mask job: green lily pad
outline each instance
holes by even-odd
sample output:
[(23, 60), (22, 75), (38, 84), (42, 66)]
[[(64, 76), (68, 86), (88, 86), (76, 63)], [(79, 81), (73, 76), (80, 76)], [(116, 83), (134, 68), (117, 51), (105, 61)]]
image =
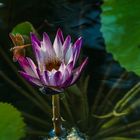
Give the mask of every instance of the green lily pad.
[(104, 37), (108, 52), (112, 53), (115, 59), (119, 61), (121, 65), (125, 67), (128, 71), (132, 71), (139, 75), (140, 75), (140, 1), (138, 0), (133, 0), (135, 1), (129, 0), (104, 0), (104, 4), (102, 6), (102, 10), (103, 12), (101, 16), (102, 26), (101, 30), (103, 33), (103, 37)]
[(21, 113), (15, 108), (11, 105), (7, 103), (0, 103), (0, 140), (18, 140), (22, 138), (23, 136), (24, 138), (25, 132), (25, 125), (23, 121), (23, 118), (21, 117)]
[(16, 34), (18, 33), (25, 36), (29, 36), (30, 34), (30, 32), (32, 32), (36, 33), (36, 31), (32, 24), (30, 22), (26, 21), (27, 22), (23, 22), (19, 24), (14, 27), (11, 33)]

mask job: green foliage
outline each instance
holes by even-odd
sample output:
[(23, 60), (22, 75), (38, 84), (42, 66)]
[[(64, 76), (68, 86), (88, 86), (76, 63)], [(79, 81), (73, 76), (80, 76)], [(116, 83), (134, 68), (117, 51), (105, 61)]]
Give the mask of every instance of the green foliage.
[(15, 108), (11, 105), (7, 103), (0, 103), (0, 140), (18, 140), (24, 136), (25, 134), (25, 125), (23, 121), (23, 118), (21, 117), (21, 113)]
[(13, 28), (12, 33), (14, 34), (18, 33), (25, 36), (29, 36), (30, 34), (30, 32), (34, 32), (35, 33), (36, 32), (32, 24), (31, 23), (26, 21), (27, 22), (23, 22), (17, 25)]
[(107, 48), (107, 50), (113, 54), (115, 59), (119, 61), (123, 67), (124, 66), (128, 71), (132, 71), (139, 75), (140, 75), (140, 29), (140, 23), (139, 25), (140, 20), (140, 16), (139, 12), (140, 6), (140, 1), (138, 0), (133, 0), (135, 1), (129, 0), (104, 0), (104, 5), (103, 3), (102, 10), (103, 12), (101, 17), (102, 23), (102, 30), (105, 41)]

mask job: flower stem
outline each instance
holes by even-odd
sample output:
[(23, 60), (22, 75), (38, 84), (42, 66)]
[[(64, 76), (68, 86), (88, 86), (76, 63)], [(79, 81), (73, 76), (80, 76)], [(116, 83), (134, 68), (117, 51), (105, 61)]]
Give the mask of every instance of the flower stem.
[(52, 104), (53, 118), (52, 118), (55, 134), (56, 136), (60, 136), (62, 130), (61, 129), (61, 122), (60, 109), (59, 96), (57, 93), (56, 95), (52, 95)]

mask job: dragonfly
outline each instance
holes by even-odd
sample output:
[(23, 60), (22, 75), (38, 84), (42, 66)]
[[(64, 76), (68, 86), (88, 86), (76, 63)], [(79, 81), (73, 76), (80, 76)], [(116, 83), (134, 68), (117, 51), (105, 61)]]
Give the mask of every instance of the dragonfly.
[(25, 56), (25, 48), (29, 46), (31, 46), (31, 44), (25, 44), (25, 41), (22, 35), (17, 33), (18, 34), (13, 35), (15, 34), (10, 33), (9, 35), (14, 45), (14, 47), (13, 47), (9, 50), (13, 52), (13, 60), (14, 62), (18, 61), (19, 58), (23, 56)]

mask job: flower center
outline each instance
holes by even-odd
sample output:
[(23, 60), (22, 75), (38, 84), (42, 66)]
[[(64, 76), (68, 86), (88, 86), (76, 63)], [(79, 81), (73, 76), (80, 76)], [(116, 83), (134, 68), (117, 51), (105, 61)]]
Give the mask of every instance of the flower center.
[(62, 63), (58, 60), (52, 60), (54, 61), (50, 61), (46, 64), (46, 68), (49, 72), (50, 71), (53, 69), (58, 70), (61, 64)]

